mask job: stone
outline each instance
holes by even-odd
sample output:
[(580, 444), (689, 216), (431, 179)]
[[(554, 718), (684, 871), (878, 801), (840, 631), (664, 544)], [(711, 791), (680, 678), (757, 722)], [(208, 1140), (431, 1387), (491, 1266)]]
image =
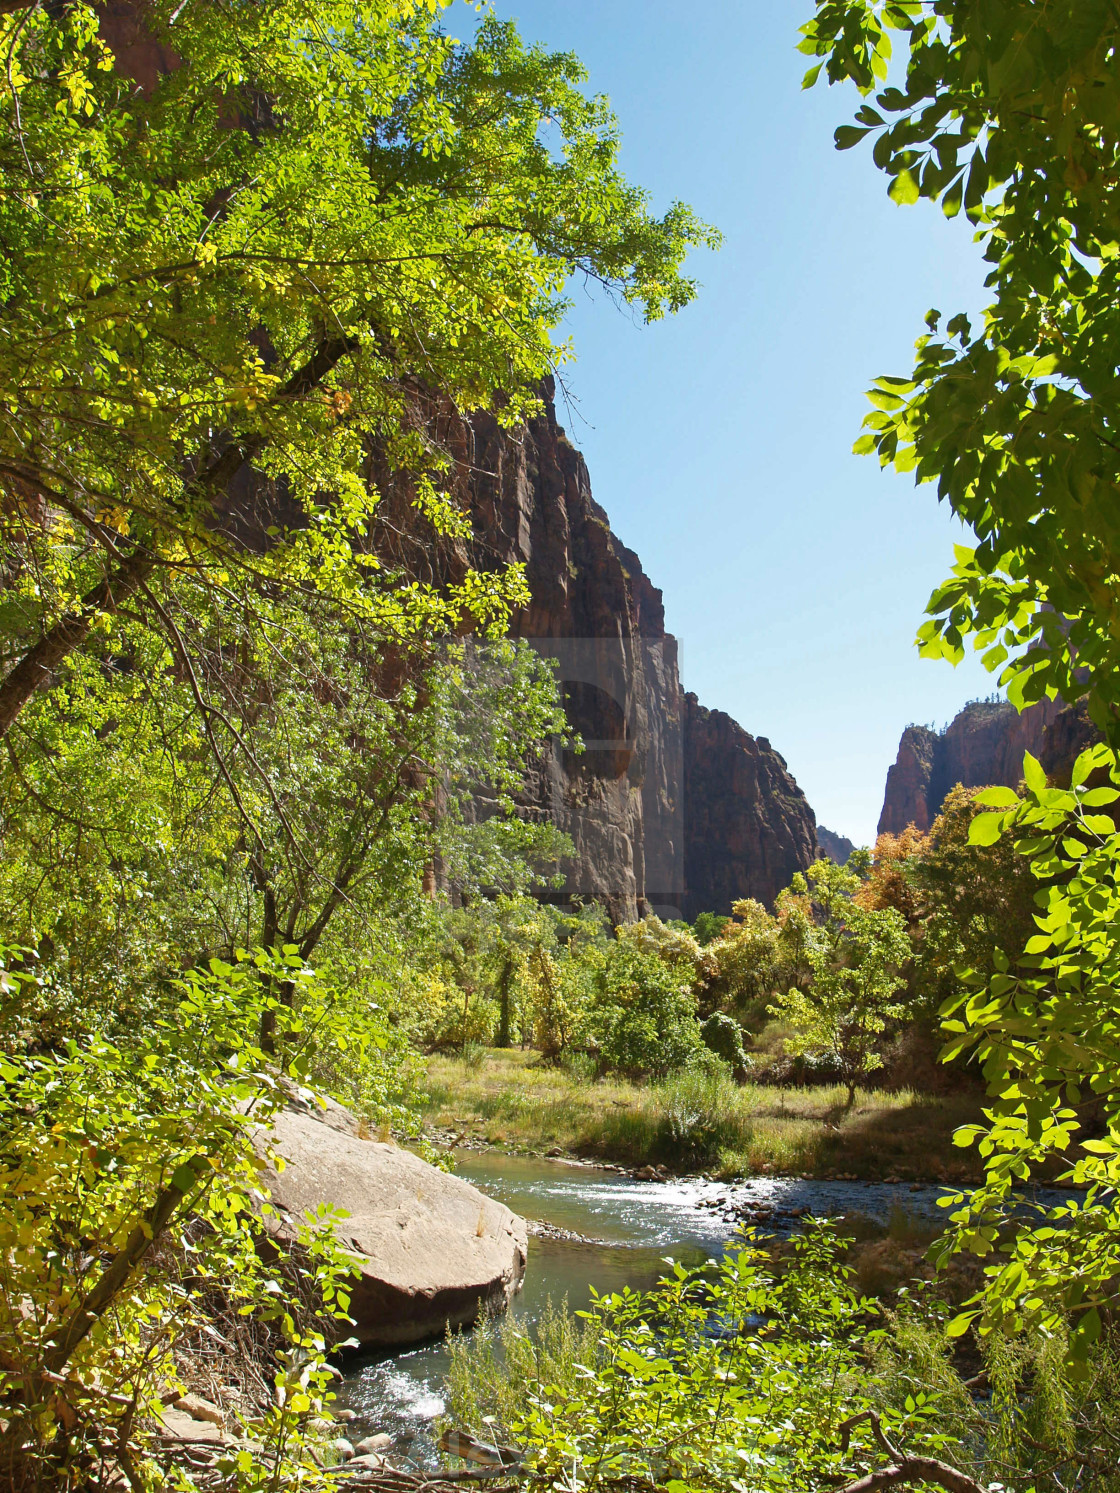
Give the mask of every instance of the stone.
[(340, 1459), (349, 1463), (356, 1455), (354, 1446), (347, 1438), (339, 1436), (333, 1439), (331, 1445), (333, 1450)]
[(504, 1308), (521, 1285), (527, 1256), (526, 1222), (460, 1178), (440, 1171), (401, 1147), (358, 1137), (353, 1115), (333, 1102), (322, 1115), (297, 1101), (273, 1117), (270, 1142), (287, 1163), (281, 1174), (270, 1168), (268, 1182), (277, 1216), (264, 1221), (275, 1244), (298, 1257), (299, 1224), (324, 1201), (349, 1213), (339, 1226), (340, 1241), (357, 1256), (360, 1273), (350, 1290), (353, 1326), (339, 1325), (339, 1337), (353, 1336), (363, 1348), (398, 1346), (442, 1335), (448, 1328), (469, 1325), (482, 1315)]
[(188, 1412), (169, 1405), (160, 1412), (159, 1421), (165, 1433), (177, 1440), (187, 1442), (224, 1444), (226, 1439), (220, 1426), (209, 1421), (197, 1420)]
[(368, 1436), (359, 1442), (356, 1449), (359, 1454), (382, 1452), (392, 1444), (393, 1438), (389, 1433), (381, 1432)]
[(1020, 713), (1007, 701), (977, 701), (965, 706), (942, 732), (927, 726), (911, 725), (903, 731), (895, 763), (888, 770), (883, 807), (877, 832), (899, 834), (911, 823), (922, 833), (930, 828), (950, 790), (959, 783), (969, 789), (996, 785), (1017, 788), (1022, 776), (1023, 755), (1028, 751), (1040, 760), (1047, 774), (1068, 784), (1070, 769), (1078, 753), (1100, 737), (1081, 703), (1069, 707), (1059, 700), (1044, 699)]
[(348, 1475), (358, 1470), (379, 1471), (389, 1467), (389, 1463), (384, 1456), (372, 1453), (368, 1453), (356, 1456), (345, 1464)]
[(703, 708), (693, 694), (684, 695), (684, 862), (686, 890), (681, 914), (691, 922), (702, 911), (730, 914), (735, 901), (750, 898), (770, 905), (797, 871), (803, 871), (818, 857), (815, 818), (785, 762), (766, 738), (754, 738), (725, 712)]
[[(471, 564), (487, 569), (516, 562), (524, 565), (532, 601), (512, 619), (511, 632), (558, 661), (569, 722), (586, 744), (581, 755), (550, 745), (532, 767), (518, 809), (529, 820), (549, 819), (573, 838), (574, 853), (564, 867), (568, 893), (601, 901), (616, 921), (630, 921), (652, 910), (691, 919), (704, 909), (730, 915), (734, 900), (751, 896), (767, 903), (817, 857), (815, 816), (781, 757), (765, 738), (754, 738), (722, 711), (706, 711), (680, 685), (677, 639), (666, 631), (662, 593), (646, 576), (638, 556), (612, 532), (607, 515), (594, 498), (585, 462), (556, 420), (552, 380), (544, 381), (541, 413), (517, 431), (506, 431), (486, 412), (466, 418), (434, 398), (417, 397), (416, 419), (452, 458), (447, 485), (475, 527), (473, 539), (421, 545), (434, 579), (455, 583)], [(417, 515), (408, 481), (383, 469), (376, 476), (381, 493), (375, 542), (387, 560), (415, 565)]]
[(837, 865), (845, 865), (855, 848), (854, 842), (848, 838), (833, 831), (818, 823), (816, 827), (817, 844), (822, 856), (828, 857)]
[(175, 1401), (175, 1408), (185, 1412), (195, 1420), (209, 1422), (220, 1427), (225, 1427), (225, 1415), (219, 1408), (196, 1394), (188, 1393)]

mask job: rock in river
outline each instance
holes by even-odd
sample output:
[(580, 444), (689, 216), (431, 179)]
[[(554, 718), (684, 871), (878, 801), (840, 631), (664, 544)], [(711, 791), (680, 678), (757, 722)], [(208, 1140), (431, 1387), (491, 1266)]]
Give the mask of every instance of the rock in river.
[(337, 1228), (341, 1241), (359, 1257), (360, 1277), (353, 1287), (350, 1310), (355, 1325), (348, 1331), (366, 1348), (401, 1345), (443, 1334), (447, 1327), (470, 1324), (483, 1312), (504, 1308), (521, 1284), (528, 1252), (525, 1221), (463, 1180), (443, 1172), (398, 1146), (360, 1138), (353, 1116), (335, 1103), (322, 1112), (297, 1102), (272, 1121), (271, 1143), (287, 1163), (281, 1174), (271, 1169), (268, 1181), (279, 1217), (268, 1222), (274, 1242), (288, 1248), (296, 1242), (301, 1222), (323, 1202), (334, 1204), (350, 1214)]

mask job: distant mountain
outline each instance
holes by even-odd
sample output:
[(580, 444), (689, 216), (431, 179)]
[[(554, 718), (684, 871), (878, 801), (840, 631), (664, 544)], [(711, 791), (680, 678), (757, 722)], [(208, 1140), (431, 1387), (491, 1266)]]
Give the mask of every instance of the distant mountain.
[(816, 828), (817, 841), (820, 853), (838, 865), (844, 865), (855, 848), (854, 843), (849, 839), (828, 829), (819, 823)]
[(1016, 787), (1021, 779), (1024, 752), (1030, 752), (1041, 761), (1048, 774), (1059, 779), (1068, 774), (1075, 758), (1098, 735), (1081, 703), (1069, 707), (1060, 701), (1044, 700), (1020, 713), (1009, 702), (971, 702), (941, 732), (927, 726), (911, 725), (903, 731), (896, 760), (888, 770), (884, 803), (877, 832), (899, 834), (911, 823), (922, 831), (928, 830), (950, 790), (959, 782), (968, 788), (996, 785)]

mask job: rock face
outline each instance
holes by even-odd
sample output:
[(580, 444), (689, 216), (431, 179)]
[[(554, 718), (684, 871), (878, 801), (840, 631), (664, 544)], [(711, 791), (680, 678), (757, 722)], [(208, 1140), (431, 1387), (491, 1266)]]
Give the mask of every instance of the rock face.
[(770, 904), (796, 871), (805, 869), (816, 857), (816, 822), (784, 761), (765, 738), (754, 739), (726, 713), (702, 708), (694, 694), (685, 694), (684, 765), (685, 881), (684, 915), (691, 921), (703, 910), (727, 914), (736, 900), (749, 897)]
[(557, 660), (570, 722), (586, 743), (583, 755), (550, 749), (535, 766), (525, 796), (525, 813), (550, 817), (574, 842), (575, 852), (567, 869), (567, 894), (597, 898), (622, 922), (652, 911), (691, 918), (704, 909), (728, 914), (735, 899), (751, 895), (767, 902), (816, 856), (815, 816), (782, 759), (764, 738), (754, 739), (725, 714), (704, 710), (680, 688), (676, 639), (665, 630), (662, 594), (645, 575), (638, 557), (612, 533), (606, 513), (593, 498), (586, 465), (557, 422), (549, 386), (543, 413), (517, 432), (505, 431), (486, 414), (464, 419), (443, 407), (422, 407), (421, 422), (452, 457), (451, 488), (474, 522), (473, 540), (418, 562), (418, 549), (399, 537), (414, 531), (409, 492), (383, 473), (385, 533), (378, 545), (414, 572), (422, 562), (432, 579), (455, 578), (468, 563), (487, 570), (515, 562), (523, 563), (533, 599), (514, 623), (514, 632)]
[(364, 1348), (395, 1346), (441, 1335), (448, 1327), (470, 1324), (487, 1311), (504, 1308), (521, 1284), (527, 1257), (526, 1222), (460, 1178), (444, 1173), (402, 1148), (359, 1138), (349, 1112), (332, 1103), (326, 1113), (293, 1107), (279, 1113), (271, 1125), (272, 1143), (286, 1161), (285, 1169), (268, 1177), (273, 1203), (282, 1216), (269, 1225), (274, 1240), (285, 1248), (294, 1244), (306, 1213), (326, 1201), (346, 1210), (351, 1215), (338, 1226), (339, 1238), (359, 1256), (360, 1274), (351, 1298), (352, 1332)]
[(967, 787), (999, 785), (1016, 787), (1021, 779), (1024, 752), (1037, 756), (1048, 773), (1060, 779), (1080, 750), (1097, 736), (1081, 705), (1066, 706), (1062, 701), (1043, 700), (1020, 713), (1008, 702), (974, 702), (967, 705), (941, 733), (926, 726), (910, 725), (902, 733), (897, 760), (888, 770), (884, 803), (878, 826), (879, 833), (901, 833), (911, 822), (921, 831), (928, 830), (951, 788), (960, 783)]
[(854, 843), (849, 839), (828, 829), (819, 823), (816, 830), (818, 847), (822, 856), (826, 856), (836, 864), (841, 866), (845, 864), (855, 848)]

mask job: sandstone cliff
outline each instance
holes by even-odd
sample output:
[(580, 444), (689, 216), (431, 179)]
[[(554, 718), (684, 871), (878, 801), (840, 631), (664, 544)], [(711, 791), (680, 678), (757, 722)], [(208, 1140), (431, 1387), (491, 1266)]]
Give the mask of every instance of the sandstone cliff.
[(814, 814), (783, 761), (765, 739), (756, 740), (723, 713), (704, 710), (680, 689), (676, 639), (665, 630), (662, 595), (645, 574), (638, 557), (612, 533), (606, 513), (593, 498), (586, 464), (557, 422), (550, 387), (543, 413), (516, 432), (505, 431), (487, 414), (465, 420), (443, 406), (421, 409), (427, 432), (452, 455), (451, 488), (473, 520), (474, 539), (434, 558), (423, 544), (410, 542), (409, 495), (383, 473), (385, 532), (379, 543), (416, 574), (453, 575), (469, 562), (481, 568), (523, 562), (533, 599), (515, 621), (514, 631), (558, 662), (569, 718), (586, 743), (582, 757), (551, 749), (534, 768), (526, 797), (526, 812), (549, 815), (574, 841), (576, 851), (567, 870), (567, 893), (602, 900), (618, 920), (631, 920), (649, 910), (691, 918), (704, 909), (727, 913), (735, 899), (751, 896), (768, 901), (817, 855)]
[(1080, 750), (1096, 736), (1082, 706), (1066, 706), (1060, 701), (1044, 700), (1020, 713), (1008, 702), (971, 702), (940, 733), (927, 726), (910, 725), (902, 733), (896, 762), (888, 769), (884, 803), (878, 826), (879, 832), (900, 833), (911, 822), (923, 831), (929, 828), (950, 789), (960, 782), (967, 787), (998, 785), (1014, 787), (1020, 782), (1025, 751), (1039, 758), (1048, 773), (1060, 779)]
[(704, 909), (728, 914), (735, 900), (750, 897), (769, 904), (797, 870), (804, 870), (817, 856), (815, 819), (785, 762), (766, 738), (753, 738), (726, 713), (701, 707), (694, 693), (685, 694), (684, 765), (685, 882), (684, 915), (692, 921)]

